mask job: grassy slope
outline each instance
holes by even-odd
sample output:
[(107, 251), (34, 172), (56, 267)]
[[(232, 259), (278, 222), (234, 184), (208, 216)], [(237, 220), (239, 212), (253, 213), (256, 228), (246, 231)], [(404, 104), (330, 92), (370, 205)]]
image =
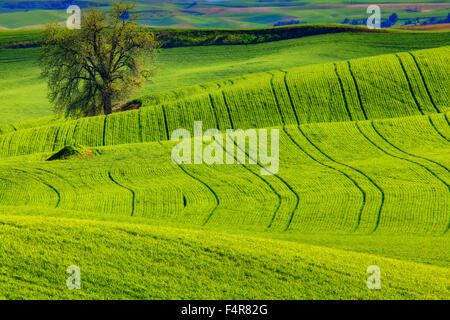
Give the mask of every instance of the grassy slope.
[[(236, 129), (258, 128), (289, 124), (376, 119), (448, 112), (448, 65), (445, 59), (449, 51), (449, 47), (394, 54), (328, 64), (317, 65), (251, 75), (150, 95), (142, 99), (144, 108), (137, 111), (113, 114), (107, 118), (102, 116), (69, 121), (49, 119), (0, 126), (1, 132), (6, 134), (0, 136), (1, 154), (10, 156), (38, 152), (57, 150), (68, 144), (78, 144), (96, 146), (164, 140), (168, 140), (172, 131), (181, 128), (192, 129), (194, 120), (202, 120), (205, 128)], [(124, 135), (122, 126), (125, 122), (128, 134)]]
[[(109, 117), (104, 135), (104, 117), (91, 118), (47, 128), (48, 119), (1, 127), (7, 133), (0, 136), (0, 248), (0, 298), (274, 298), (441, 299), (449, 299), (449, 172), (450, 136), (445, 59), (449, 48), (415, 52), (349, 61), (359, 88), (354, 85), (347, 62), (288, 70), (286, 79), (290, 94), (286, 90), (283, 71), (248, 76), (148, 96), (145, 101), (148, 107), (136, 112), (127, 112)], [(261, 176), (259, 166), (176, 166), (170, 161), (171, 142), (138, 142), (167, 139), (155, 101), (163, 101), (172, 127), (187, 126), (195, 119), (205, 119), (205, 126), (230, 127), (228, 111), (236, 126), (287, 125), (280, 128), (280, 172), (274, 177)], [(49, 162), (41, 161), (55, 149), (74, 138), (88, 145), (111, 145), (99, 148), (101, 155), (90, 159)], [(83, 290), (74, 292), (65, 289), (65, 268), (73, 263), (82, 267)], [(377, 264), (382, 270), (382, 291), (368, 291), (365, 284), (367, 266)], [(203, 108), (205, 95), (211, 94), (218, 114), (217, 124)], [(388, 118), (383, 120), (351, 122), (364, 119), (362, 109), (370, 119)], [(298, 127), (293, 110), (297, 110), (302, 125)], [(37, 129), (13, 131), (28, 126), (44, 126)], [(311, 100), (310, 110), (301, 110), (305, 102)], [(265, 112), (244, 111), (250, 107), (260, 111), (263, 104)], [(317, 113), (314, 105), (329, 106)], [(336, 90), (344, 94), (336, 101)], [(345, 122), (316, 123), (324, 120)], [(390, 120), (394, 116), (410, 116)], [(221, 98), (224, 91), (227, 103)], [(350, 107), (350, 118), (345, 106)]]
[[(367, 299), (390, 298), (403, 299), (432, 298), (449, 298), (448, 289), (449, 270), (445, 268), (384, 258), (371, 255), (307, 245), (247, 237), (226, 235), (208, 232), (110, 223), (87, 222), (76, 220), (33, 217), (25, 219), (14, 217), (2, 217), (0, 221), (2, 237), (0, 256), (4, 255), (0, 277), (0, 298), (16, 299), (21, 298), (35, 298), (74, 299), (78, 298), (123, 299), (316, 299), (326, 297), (332, 299)], [(370, 291), (365, 287), (366, 267), (376, 263), (383, 271), (383, 291)], [(71, 291), (64, 288), (66, 276), (65, 267), (74, 263), (82, 268), (82, 290)], [(62, 248), (65, 255), (59, 254)]]
[[(169, 161), (172, 143), (133, 144), (101, 148), (101, 156), (86, 160), (42, 162), (43, 153), (0, 160), (2, 179), (0, 229), (2, 236), (0, 291), (3, 298), (255, 298), (286, 299), (327, 298), (378, 299), (448, 298), (448, 258), (449, 247), (448, 234), (442, 235), (448, 225), (448, 189), (442, 181), (449, 181), (449, 175), (441, 166), (448, 167), (449, 143), (441, 135), (450, 133), (444, 114), (378, 121), (373, 124), (377, 131), (402, 151), (394, 150), (370, 129), (370, 122), (304, 125), (300, 129), (289, 125), (281, 135), (281, 169), (278, 175), (285, 181), (284, 185), (275, 177), (258, 178), (258, 166), (184, 166), (185, 173)], [(65, 289), (65, 268), (73, 263), (82, 267), (83, 290), (73, 293)], [(365, 288), (366, 267), (379, 264), (383, 273), (383, 290), (373, 293)], [(284, 232), (297, 196), (299, 200), (288, 232)], [(382, 188), (384, 197), (374, 188), (374, 183)], [(276, 208), (273, 226), (267, 227)], [(204, 223), (216, 205), (212, 219)], [(360, 186), (360, 190), (351, 184), (352, 179)], [(409, 138), (406, 142), (401, 139), (405, 132)], [(363, 202), (361, 190), (368, 196)], [(276, 194), (282, 195), (280, 206)]]
[[(218, 46), (163, 49), (159, 57), (160, 69), (159, 75), (155, 80), (155, 84), (148, 84), (136, 96), (144, 95), (155, 92), (252, 73), (290, 67), (329, 62), (388, 53), (449, 45), (449, 33), (422, 33), (418, 34), (398, 33), (377, 34), (373, 33), (342, 33), (316, 36), (276, 42), (252, 45), (234, 46)], [(0, 107), (1, 115), (0, 124), (14, 122), (46, 116), (51, 114), (51, 108), (46, 98), (46, 82), (39, 78), (39, 68), (34, 62), (38, 52), (38, 48), (27, 48), (25, 49), (0, 49), (0, 99), (2, 103)]]

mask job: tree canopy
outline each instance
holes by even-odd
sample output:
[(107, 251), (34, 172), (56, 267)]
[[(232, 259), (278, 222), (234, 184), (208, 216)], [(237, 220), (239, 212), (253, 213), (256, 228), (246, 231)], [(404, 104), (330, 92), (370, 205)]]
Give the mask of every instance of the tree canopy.
[(136, 21), (137, 16), (134, 12), (134, 4), (128, 3), (114, 2), (108, 14), (95, 8), (89, 10), (82, 17), (80, 29), (74, 29), (62, 28), (55, 24), (47, 26), (44, 32), (44, 41), (39, 58), (42, 70), (42, 75), (48, 79), (48, 96), (54, 107), (54, 112), (70, 116), (83, 116), (103, 113), (107, 115), (112, 112), (113, 103), (126, 98), (146, 80), (150, 79), (154, 73), (154, 64), (158, 43), (153, 33), (138, 26)]

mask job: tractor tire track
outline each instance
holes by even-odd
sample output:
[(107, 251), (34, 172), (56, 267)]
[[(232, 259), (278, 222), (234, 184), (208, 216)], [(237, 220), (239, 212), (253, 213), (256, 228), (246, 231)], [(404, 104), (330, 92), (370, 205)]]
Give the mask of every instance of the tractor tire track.
[[(238, 158), (234, 154), (230, 154), (227, 150), (223, 145), (216, 141), (225, 152), (226, 153), (230, 155), (239, 163), (248, 171), (253, 175), (254, 175), (271, 189), (273, 193), (277, 196), (278, 200), (277, 206), (273, 215), (273, 217), (270, 223), (267, 228), (269, 229), (271, 227), (274, 220), (280, 207), (281, 207), (282, 198), (281, 196), (271, 184), (260, 176), (248, 168), (245, 164), (246, 163), (241, 163)], [(217, 114), (216, 107), (212, 99), (211, 100), (211, 102), (212, 108), (216, 117), (217, 117)], [(231, 122), (231, 115), (227, 104), (224, 96), (224, 97), (225, 103), (230, 120)], [(220, 131), (218, 124), (218, 122), (217, 121), (217, 126)], [(225, 94), (222, 90), (223, 95)], [(210, 94), (210, 98), (213, 98), (211, 96)]]
[(217, 129), (220, 130), (220, 129), (217, 113), (216, 109), (214, 105), (213, 98), (211, 94), (209, 94), (209, 97), (210, 103), (213, 113), (216, 124)]
[(133, 218), (134, 214), (135, 208), (136, 195), (134, 190), (123, 185), (116, 181), (112, 176), (112, 175), (111, 171), (108, 171), (108, 176), (111, 181), (115, 184), (124, 189), (128, 190), (132, 195), (132, 204), (131, 215)]
[(161, 108), (163, 113), (164, 123), (166, 135), (167, 140), (169, 141), (170, 139), (168, 127), (168, 125), (166, 113), (164, 105), (161, 105)]
[[(448, 184), (440, 178), (433, 172), (430, 170), (425, 166), (417, 162), (398, 156), (392, 154), (386, 151), (382, 148), (380, 147), (368, 137), (364, 134), (356, 122), (356, 127), (357, 127), (359, 131), (365, 138), (367, 140), (373, 145), (381, 151), (386, 154), (392, 157), (406, 161), (415, 164), (428, 172), (447, 187), (450, 191), (450, 188)], [(450, 227), (450, 217), (449, 215), (449, 220), (447, 225), (443, 233), (444, 234), (446, 234)], [(377, 134), (383, 139), (383, 137), (379, 135), (372, 123), (372, 127)], [(389, 143), (387, 140), (385, 142)]]
[(204, 226), (210, 221), (220, 204), (220, 200), (217, 194), (208, 184), (189, 172), (180, 164), (174, 160), (175, 164), (179, 167), (181, 171), (194, 180), (206, 187), (214, 197), (215, 201), (215, 203), (214, 207), (211, 211), (207, 216), (205, 220), (202, 224), (202, 226)]
[(398, 60), (408, 84), (411, 95), (418, 109), (422, 115), (425, 115), (421, 107), (413, 90), (411, 83), (411, 81), (408, 75), (404, 65), (403, 62), (398, 54), (395, 54), (395, 56)]
[(357, 94), (358, 100), (360, 104), (360, 107), (363, 113), (365, 119), (368, 120), (368, 117), (364, 108), (358, 84), (355, 76), (351, 68), (351, 64), (350, 61), (347, 61), (349, 72), (353, 80)]
[(318, 146), (311, 141), (311, 140), (301, 128), (299, 125), (298, 129), (304, 138), (317, 150), (328, 159), (333, 162), (348, 168), (358, 173), (363, 176), (377, 189), (380, 194), (381, 200), (380, 198), (380, 203), (374, 228), (368, 233), (374, 233), (378, 228), (385, 200), (385, 194), (381, 187), (371, 178), (366, 174), (360, 170), (344, 163), (338, 161), (332, 158), (318, 147)]
[[(379, 132), (376, 128), (373, 121), (372, 120), (371, 125), (371, 126), (376, 134), (384, 141), (395, 149), (402, 153), (412, 157), (418, 158), (433, 163), (438, 166), (444, 169), (445, 171), (450, 172), (450, 170), (441, 164), (433, 160), (420, 156), (412, 154), (401, 149), (396, 146), (392, 143)], [(407, 160), (409, 161), (417, 164), (423, 167), (437, 178), (443, 182), (448, 188), (450, 186), (449, 185), (441, 179), (436, 176), (438, 175), (431, 170), (431, 169), (424, 165), (415, 162), (411, 160)]]
[[(269, 183), (266, 179), (263, 178), (259, 175), (248, 168), (246, 164), (241, 162), (235, 155), (233, 152), (233, 154), (228, 151), (223, 145), (217, 142), (227, 154), (231, 155), (236, 161), (238, 163), (244, 167), (247, 171), (256, 177), (269, 187), (270, 190), (276, 195), (278, 200), (276, 208), (272, 216), (272, 218), (268, 226), (267, 225), (267, 229), (270, 229), (281, 206), (282, 202), (282, 197), (273, 186), (273, 185)], [(234, 144), (234, 139), (233, 142)]]
[(31, 173), (24, 170), (19, 169), (15, 168), (12, 168), (12, 170), (23, 173), (31, 177), (35, 180), (46, 186), (54, 192), (57, 196), (57, 201), (55, 207), (56, 208), (58, 208), (61, 202), (61, 195), (59, 191), (53, 186), (41, 179), (37, 177)]
[[(299, 195), (295, 191), (289, 183), (288, 183), (281, 177), (277, 174), (274, 174), (260, 164), (257, 160), (258, 159), (253, 159), (247, 152), (246, 150), (241, 148), (238, 144), (235, 143), (235, 140), (230, 137), (235, 146), (246, 154), (248, 158), (255, 162), (259, 167), (275, 177), (285, 185), (294, 195), (296, 199), (296, 201), (295, 208), (291, 211), (289, 220), (287, 225), (284, 230), (284, 232), (288, 231), (288, 229), (289, 229), (296, 211), (297, 211), (299, 205), (300, 199)], [(268, 228), (269, 228), (273, 225), (272, 224), (275, 219), (275, 217), (274, 217), (271, 223)]]
[(431, 116), (428, 116), (428, 119), (430, 123), (433, 128), (438, 134), (440, 136), (448, 142), (450, 141), (450, 139), (446, 138), (437, 128), (433, 122)]
[(222, 90), (222, 95), (224, 100), (225, 106), (226, 107), (229, 118), (231, 128), (234, 129), (235, 129), (232, 118), (230, 108), (229, 110), (229, 106), (226, 98), (225, 92), (226, 91)]
[(293, 110), (295, 117), (297, 125), (300, 125), (300, 123), (292, 98), (291, 92), (288, 85), (287, 80), (287, 76), (288, 72), (283, 70), (280, 71), (284, 73), (284, 83), (287, 91), (291, 106)]
[(349, 108), (347, 99), (342, 81), (337, 69), (337, 65), (338, 64), (334, 63), (334, 70), (338, 80), (340, 87), (346, 110), (348, 114), (350, 121), (353, 121), (353, 118)]
[[(435, 173), (425, 166), (419, 163), (409, 159), (398, 156), (389, 152), (385, 150), (377, 144), (364, 133), (362, 131), (358, 123), (355, 123), (356, 126), (361, 135), (374, 146), (381, 151), (386, 154), (392, 157), (408, 162), (412, 163), (420, 167), (429, 173), (442, 183), (449, 189), (449, 185), (435, 174)], [(384, 141), (386, 141), (390, 146), (391, 144), (381, 136), (379, 134), (374, 127), (372, 121), (371, 123), (375, 133)], [(401, 153), (402, 151), (398, 149)]]
[(137, 111), (138, 120), (139, 136), (139, 140), (142, 144), (143, 140), (143, 127), (141, 119), (141, 112), (140, 107)]
[(367, 195), (365, 191), (356, 181), (343, 171), (328, 165), (320, 161), (311, 154), (302, 148), (296, 140), (290, 135), (285, 127), (283, 127), (283, 129), (286, 134), (289, 138), (296, 146), (299, 150), (300, 150), (311, 159), (315, 162), (329, 169), (337, 172), (341, 174), (346, 178), (351, 181), (354, 186), (361, 192), (363, 199), (362, 198), (362, 203), (359, 210), (357, 220), (354, 227), (352, 228), (352, 232), (355, 232), (359, 226), (364, 208), (365, 208), (366, 204)]
[(278, 96), (277, 96), (273, 82), (275, 76), (276, 75), (270, 72), (269, 72), (267, 73), (271, 75), (271, 78), (270, 83), (273, 95), (276, 101), (277, 106), (281, 119), (283, 127), (286, 124), (284, 118), (279, 101)]
[(52, 148), (52, 152), (55, 152), (55, 150), (57, 142), (58, 137), (61, 130), (61, 127), (57, 127), (57, 130), (56, 131), (54, 140)]
[(441, 113), (439, 109), (437, 107), (431, 94), (421, 69), (415, 57), (412, 52), (408, 52), (409, 54), (412, 58), (420, 75), (425, 88), (428, 96), (429, 96), (431, 102), (437, 113)]
[(103, 126), (103, 146), (106, 146), (106, 135), (107, 121), (107, 117), (109, 116), (105, 115)]
[(64, 177), (63, 176), (51, 171), (41, 168), (33, 168), (36, 170), (44, 172), (47, 174), (52, 175), (59, 178), (60, 179), (69, 185), (70, 187), (75, 188), (75, 186), (71, 183)]

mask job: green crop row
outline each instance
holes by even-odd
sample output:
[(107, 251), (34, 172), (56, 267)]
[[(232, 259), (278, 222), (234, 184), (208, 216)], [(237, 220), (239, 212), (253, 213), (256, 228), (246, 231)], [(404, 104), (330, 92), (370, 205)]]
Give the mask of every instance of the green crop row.
[(203, 121), (203, 129), (217, 128), (224, 130), (230, 128), (258, 128), (282, 125), (387, 118), (444, 112), (450, 110), (446, 99), (449, 95), (449, 66), (445, 59), (449, 52), (448, 47), (398, 55), (389, 55), (348, 61), (245, 76), (222, 83), (202, 85), (190, 95), (186, 89), (164, 94), (157, 100), (151, 100), (139, 110), (113, 114), (107, 117), (101, 116), (81, 119), (74, 121), (53, 120), (53, 125), (20, 130), (24, 125), (17, 125), (0, 136), (0, 155), (8, 156), (50, 151), (71, 144), (94, 146), (114, 145), (127, 143), (157, 141), (170, 139), (171, 133), (178, 128), (193, 129), (194, 121)]
[[(131, 216), (163, 221), (172, 224), (218, 226), (222, 228), (234, 228), (293, 233), (329, 232), (340, 233), (441, 234), (448, 230), (450, 200), (449, 196), (449, 143), (442, 133), (448, 134), (450, 128), (446, 120), (447, 113), (434, 116), (421, 116), (372, 121), (309, 124), (280, 126), (280, 169), (276, 175), (264, 176), (260, 173), (261, 164), (209, 165), (176, 165), (170, 160), (174, 142), (127, 144), (123, 139), (120, 146), (100, 147), (100, 156), (82, 160), (43, 162), (39, 161), (23, 161), (19, 169), (15, 161), (4, 159), (0, 164), (2, 183), (0, 205), (36, 206), (84, 212), (95, 212), (108, 216)], [(100, 124), (98, 134), (102, 136)]]

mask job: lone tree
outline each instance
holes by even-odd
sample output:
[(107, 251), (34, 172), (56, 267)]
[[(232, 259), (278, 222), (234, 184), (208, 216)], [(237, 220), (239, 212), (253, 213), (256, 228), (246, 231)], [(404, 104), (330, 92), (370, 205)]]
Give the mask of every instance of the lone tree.
[(49, 25), (44, 32), (44, 41), (39, 58), (42, 69), (42, 75), (48, 78), (48, 96), (54, 107), (54, 112), (68, 116), (82, 116), (98, 114), (102, 112), (106, 115), (111, 114), (113, 102), (126, 98), (134, 90), (140, 87), (144, 81), (150, 78), (154, 72), (153, 67), (146, 67), (145, 65), (153, 66), (156, 51), (158, 44), (153, 33), (148, 31), (140, 30), (136, 22), (137, 16), (133, 12), (134, 4), (114, 2), (108, 15), (96, 9), (91, 9), (82, 17), (81, 28), (72, 30), (54, 25)]

